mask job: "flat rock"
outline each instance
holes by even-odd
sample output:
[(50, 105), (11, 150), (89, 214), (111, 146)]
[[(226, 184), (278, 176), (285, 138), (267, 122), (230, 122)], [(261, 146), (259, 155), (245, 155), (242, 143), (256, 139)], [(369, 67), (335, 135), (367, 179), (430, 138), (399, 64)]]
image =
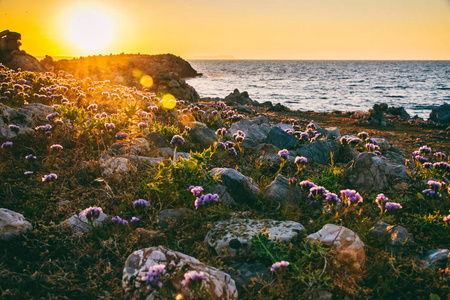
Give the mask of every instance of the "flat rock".
[(201, 147), (205, 148), (211, 146), (216, 142), (220, 139), (219, 138), (215, 133), (214, 131), (208, 128), (199, 127), (195, 127), (190, 130), (190, 135), (192, 142), (199, 144)]
[(33, 228), (31, 223), (25, 219), (25, 217), (21, 214), (10, 210), (5, 208), (0, 208), (0, 240), (10, 240), (21, 235), (22, 234), (32, 230)]
[(327, 164), (331, 163), (331, 156), (337, 157), (339, 150), (339, 143), (333, 140), (318, 140), (298, 149), (297, 152), (300, 156), (303, 156), (307, 158), (312, 161), (323, 164)]
[(245, 133), (245, 138), (242, 144), (243, 147), (250, 148), (257, 146), (265, 140), (270, 129), (270, 128), (265, 118), (259, 117), (252, 119), (243, 119), (240, 121), (233, 124), (228, 131), (228, 136), (232, 136), (234, 134), (239, 130)]
[(209, 246), (213, 247), (218, 255), (225, 256), (230, 256), (248, 254), (252, 251), (252, 247), (251, 242), (252, 236), (267, 231), (270, 235), (270, 240), (280, 240), (287, 243), (297, 236), (306, 234), (306, 229), (299, 223), (291, 221), (277, 221), (268, 219), (264, 220), (257, 220), (237, 218), (217, 222), (211, 230), (206, 235), (205, 240)]
[[(82, 211), (78, 215), (76, 214), (73, 215), (68, 219), (61, 223), (61, 225), (66, 226), (68, 226), (73, 230), (79, 233), (81, 233), (88, 232), (91, 228), (86, 217), (82, 215)], [(108, 215), (104, 213), (102, 213), (93, 223), (93, 225), (97, 227), (101, 227), (102, 226), (104, 222), (108, 220)]]
[(298, 148), (296, 147), (300, 146), (300, 141), (294, 136), (286, 132), (279, 127), (275, 126), (270, 129), (270, 130), (267, 135), (266, 141), (265, 142), (269, 144), (272, 144), (276, 146), (281, 149), (289, 149), (287, 150)]
[[(191, 271), (204, 272), (205, 278), (202, 282), (202, 290), (209, 292), (213, 299), (238, 299), (238, 293), (235, 282), (229, 275), (215, 268), (206, 265), (195, 258), (172, 250), (163, 246), (157, 246), (138, 250), (134, 252), (127, 258), (123, 272), (122, 285), (125, 291), (125, 299), (160, 299), (156, 290), (148, 290), (146, 284), (141, 279), (147, 272), (150, 267), (161, 264), (166, 265), (166, 271), (162, 279), (163, 286), (174, 287), (171, 296), (173, 300), (179, 291), (184, 295), (192, 295), (188, 287), (183, 286), (181, 282), (184, 278), (184, 273)], [(165, 298), (170, 295), (164, 295)]]
[(337, 262), (342, 265), (346, 266), (355, 271), (360, 271), (365, 261), (364, 243), (360, 240), (359, 236), (350, 229), (332, 224), (325, 224), (321, 230), (306, 237), (307, 240), (320, 242), (327, 246), (333, 246), (337, 252)]
[(290, 187), (289, 183), (287, 178), (280, 174), (264, 189), (265, 198), (266, 200), (283, 204), (287, 202), (299, 205), (302, 199), (301, 188), (297, 185), (294, 187)]
[(245, 176), (236, 170), (229, 168), (215, 168), (211, 170), (211, 176), (218, 176), (222, 182), (221, 184), (226, 187), (226, 190), (228, 193), (237, 204), (243, 204), (243, 203), (251, 205), (255, 203), (258, 199), (258, 196), (260, 192), (259, 186), (257, 184), (252, 178)]

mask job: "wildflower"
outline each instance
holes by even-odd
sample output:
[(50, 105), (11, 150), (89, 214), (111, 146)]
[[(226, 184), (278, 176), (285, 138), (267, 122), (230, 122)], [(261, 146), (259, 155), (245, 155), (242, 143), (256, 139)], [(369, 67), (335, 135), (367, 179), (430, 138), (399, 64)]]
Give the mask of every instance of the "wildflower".
[(442, 152), (437, 152), (433, 154), (435, 157), (441, 160), (445, 159), (446, 158), (446, 154)]
[(25, 159), (29, 160), (32, 159), (36, 159), (36, 156), (32, 155), (34, 154), (30, 154), (26, 156), (25, 155)]
[(226, 106), (226, 105), (223, 101), (219, 101), (217, 104), (220, 108), (224, 109)]
[(301, 164), (306, 164), (308, 160), (307, 159), (306, 157), (301, 156), (297, 156), (294, 161), (294, 163), (298, 165)]
[(216, 194), (205, 194), (207, 195), (203, 195), (195, 200), (195, 209), (196, 209), (200, 206), (206, 205), (207, 204), (211, 202), (216, 202), (219, 200), (219, 196)]
[(289, 267), (289, 262), (285, 261), (280, 261), (282, 262), (277, 262), (273, 264), (270, 268), (271, 273), (272, 272), (275, 272), (283, 269), (287, 267), (288, 265)]
[(345, 136), (343, 137), (341, 137), (340, 142), (343, 146), (347, 146), (349, 143), (349, 138)]
[(317, 186), (310, 188), (310, 192), (308, 196), (308, 198), (312, 198), (316, 200), (319, 200), (325, 197), (327, 197), (326, 196), (328, 192), (324, 187), (320, 186)]
[(205, 190), (200, 186), (189, 186), (188, 191), (192, 193), (194, 193), (192, 194), (197, 197)]
[(1, 145), (1, 148), (12, 147), (13, 143), (9, 141), (5, 142)]
[(215, 147), (217, 149), (221, 149), (226, 150), (226, 144), (222, 142), (218, 142)]
[(376, 198), (376, 202), (380, 208), (384, 207), (384, 205), (387, 201), (388, 199), (384, 194), (380, 193)]
[(359, 193), (354, 190), (346, 189), (347, 190), (343, 190), (339, 193), (341, 193), (341, 197), (347, 205), (357, 204), (361, 202), (361, 203), (363, 202), (363, 198), (361, 197)]
[(147, 200), (141, 199), (139, 199), (133, 202), (133, 204), (134, 207), (149, 207), (150, 205), (150, 204)]
[(450, 164), (449, 164), (445, 162), (438, 162), (433, 164), (433, 168), (436, 170), (444, 172), (450, 172)]
[(429, 162), (426, 162), (422, 165), (424, 169), (432, 169), (433, 165), (433, 164)]
[(53, 144), (55, 145), (50, 146), (50, 149), (55, 150), (62, 150), (63, 148), (64, 147), (58, 144)]
[(448, 224), (446, 225), (449, 225), (450, 223), (450, 215), (449, 215), (445, 217), (444, 216), (443, 221)]
[(430, 154), (432, 152), (430, 147), (424, 146), (420, 147), (419, 150), (420, 154)]
[(234, 147), (235, 145), (235, 143), (228, 141), (226, 141), (225, 144), (228, 148)]
[(358, 133), (357, 135), (360, 139), (361, 138), (362, 141), (366, 141), (368, 139), (369, 135), (368, 133), (363, 131), (363, 132)]
[(102, 208), (94, 206), (94, 207), (91, 206), (83, 211), (81, 214), (87, 218), (89, 222), (91, 222), (96, 219), (103, 213)]
[(12, 125), (12, 124), (8, 126), (10, 130), (16, 133), (18, 133), (20, 129), (20, 127), (16, 125)]
[(117, 217), (113, 217), (111, 220), (112, 222), (122, 225), (127, 225), (128, 223), (128, 221), (119, 217), (120, 216), (115, 216)]
[(185, 126), (185, 130), (186, 132), (190, 132), (191, 128), (189, 126)]
[(298, 135), (299, 140), (305, 142), (309, 140), (309, 136), (308, 133), (304, 132), (300, 132), (299, 137)]
[(370, 152), (372, 152), (376, 150), (380, 149), (380, 147), (376, 145), (371, 143), (367, 143), (365, 146), (366, 149)]
[(130, 223), (135, 223), (140, 221), (140, 219), (136, 217), (132, 217), (130, 221)]
[(42, 181), (45, 182), (51, 182), (57, 179), (57, 175), (55, 173), (51, 173), (47, 175), (44, 175), (44, 177), (42, 177)]
[(356, 146), (362, 142), (362, 140), (358, 138), (351, 138), (348, 140), (348, 144), (349, 142), (350, 146), (354, 146), (352, 147)]
[(33, 171), (26, 171), (25, 170), (24, 175), (32, 175), (33, 173)]
[(205, 276), (204, 272), (190, 271), (184, 274), (184, 279), (181, 283), (181, 284), (186, 286), (190, 284), (193, 284), (201, 282), (204, 278), (205, 280)]
[(290, 178), (289, 177), (288, 182), (290, 186), (295, 186), (298, 180), (296, 179), (298, 178), (292, 177), (294, 178)]
[(157, 288), (157, 287), (161, 289), (162, 285), (161, 279), (165, 272), (165, 265), (161, 264), (159, 265), (155, 265), (149, 268), (149, 269), (146, 275), (141, 278), (141, 280), (146, 282), (147, 286), (148, 289)]
[(235, 155), (236, 157), (237, 153), (237, 152), (235, 148), (232, 147), (228, 149), (228, 153), (231, 155)]
[(170, 144), (174, 144), (176, 145), (178, 144), (183, 145), (185, 141), (184, 138), (179, 135), (174, 135), (171, 140)]
[(299, 184), (302, 189), (306, 191), (309, 191), (311, 188), (317, 186), (314, 183), (307, 180), (303, 180), (305, 181), (301, 181)]
[(114, 136), (118, 139), (123, 139), (128, 137), (128, 134), (127, 134), (123, 132), (119, 132)]
[(115, 129), (115, 124), (111, 123), (105, 123), (105, 127), (108, 131), (109, 130)]
[(435, 191), (432, 189), (426, 189), (421, 192), (426, 196), (430, 198), (436, 198), (441, 197), (440, 193)]
[(316, 130), (317, 128), (316, 124), (312, 121), (307, 125), (308, 130), (309, 129)]
[(139, 129), (143, 129), (148, 127), (148, 124), (144, 122), (141, 122), (137, 124), (137, 125)]
[(220, 137), (223, 137), (227, 132), (226, 128), (221, 128), (216, 130), (216, 135)]
[(55, 119), (59, 114), (56, 112), (52, 113), (51, 113), (46, 116), (46, 119), (49, 121), (51, 121)]
[(341, 203), (341, 201), (338, 196), (334, 193), (328, 192), (326, 195), (325, 199), (328, 204), (329, 205), (333, 206), (334, 205), (338, 205), (336, 204)]
[(90, 104), (87, 108), (87, 110), (97, 110), (98, 106), (97, 104)]
[(289, 129), (285, 129), (285, 132), (289, 134), (294, 134), (295, 131), (293, 129), (287, 128)]
[(278, 154), (283, 160), (287, 160), (289, 156), (289, 151), (286, 149), (282, 149), (284, 150), (280, 150), (278, 153)]
[(390, 202), (386, 202), (385, 206), (385, 210), (388, 211), (400, 209), (402, 209), (402, 206), (398, 203)]
[(436, 181), (431, 180), (427, 182), (431, 189), (432, 189), (436, 192), (440, 191), (439, 190), (442, 186), (442, 184), (441, 183)]
[(413, 161), (417, 163), (423, 163), (428, 161), (428, 159), (420, 155), (416, 155), (412, 157)]
[(237, 143), (242, 143), (244, 140), (244, 136), (236, 136), (235, 139)]

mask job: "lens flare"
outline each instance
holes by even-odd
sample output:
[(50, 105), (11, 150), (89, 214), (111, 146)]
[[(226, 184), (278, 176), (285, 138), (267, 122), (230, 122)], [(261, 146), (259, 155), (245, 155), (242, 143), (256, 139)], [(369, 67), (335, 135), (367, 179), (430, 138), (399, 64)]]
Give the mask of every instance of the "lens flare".
[(171, 109), (175, 108), (176, 104), (176, 100), (174, 96), (170, 94), (165, 94), (160, 102), (160, 103), (163, 107), (167, 109)]
[(140, 84), (144, 87), (151, 87), (153, 85), (153, 81), (152, 77), (148, 75), (143, 75), (145, 76), (142, 76), (140, 80)]

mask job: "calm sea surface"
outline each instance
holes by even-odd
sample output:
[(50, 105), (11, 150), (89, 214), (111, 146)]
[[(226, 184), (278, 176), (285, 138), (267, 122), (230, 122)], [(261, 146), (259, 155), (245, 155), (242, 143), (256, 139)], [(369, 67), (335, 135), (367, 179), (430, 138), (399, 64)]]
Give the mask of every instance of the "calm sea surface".
[(241, 91), (247, 91), (252, 99), (259, 102), (270, 101), (274, 103), (279, 102), (292, 109), (297, 110), (329, 111), (336, 110), (366, 111), (377, 103), (386, 103), (390, 106), (403, 106), (411, 116), (417, 115), (427, 120), (432, 107), (450, 101), (450, 61), (254, 61), (232, 60), (215, 61), (211, 60), (192, 60), (191, 64), (197, 71), (203, 73), (203, 77), (188, 79), (188, 83), (193, 86), (202, 97), (225, 97), (236, 88)]

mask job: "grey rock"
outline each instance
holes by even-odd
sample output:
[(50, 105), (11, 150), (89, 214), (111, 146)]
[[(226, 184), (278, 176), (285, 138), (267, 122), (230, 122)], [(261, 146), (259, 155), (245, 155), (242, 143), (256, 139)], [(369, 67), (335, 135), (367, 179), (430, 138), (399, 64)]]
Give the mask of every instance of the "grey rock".
[(151, 142), (157, 147), (159, 148), (168, 147), (170, 146), (169, 142), (168, 142), (166, 137), (164, 135), (153, 132), (147, 132), (146, 135), (147, 139)]
[(146, 139), (142, 138), (138, 138), (130, 142), (119, 142), (112, 145), (111, 144), (110, 150), (116, 155), (124, 155), (130, 153), (132, 153), (138, 155), (148, 152), (150, 150), (150, 146), (148, 141)]
[[(68, 219), (62, 222), (61, 225), (70, 227), (73, 230), (79, 233), (82, 233), (87, 232), (91, 230), (91, 226), (88, 223), (87, 217), (82, 215), (83, 211), (78, 214), (78, 215), (74, 214)], [(101, 227), (102, 226), (104, 222), (108, 220), (108, 215), (104, 213), (102, 213), (95, 221), (94, 219), (93, 225), (97, 227)]]
[(214, 188), (212, 192), (212, 194), (218, 194), (221, 202), (226, 204), (229, 205), (233, 205), (237, 204), (236, 202), (228, 192), (227, 189), (227, 187), (221, 184), (217, 184)]
[(234, 169), (228, 168), (215, 168), (211, 170), (211, 176), (218, 176), (222, 182), (230, 196), (239, 204), (243, 204), (243, 203), (251, 205), (257, 201), (260, 190), (256, 182), (252, 178), (245, 176), (239, 172)]
[(268, 117), (264, 115), (260, 115), (260, 116), (252, 118), (249, 119), (250, 126), (251, 125), (264, 125), (262, 124), (270, 125)]
[(339, 128), (335, 127), (328, 127), (327, 129), (326, 127), (327, 134), (325, 134), (325, 135), (327, 139), (337, 139), (341, 137), (341, 134)]
[(206, 265), (193, 257), (172, 250), (163, 246), (141, 249), (133, 252), (126, 260), (123, 272), (122, 283), (125, 293), (125, 299), (160, 299), (157, 290), (148, 290), (146, 285), (141, 279), (147, 272), (150, 267), (161, 264), (166, 265), (166, 271), (161, 281), (165, 282), (169, 281), (174, 290), (174, 294), (169, 296), (174, 299), (178, 290), (184, 295), (193, 296), (188, 287), (181, 284), (185, 273), (191, 271), (203, 272), (206, 278), (202, 280), (202, 290), (209, 292), (214, 299), (238, 299), (238, 293), (235, 282), (229, 275), (215, 268)]
[(273, 125), (273, 127), (277, 127), (284, 131), (289, 130), (294, 130), (293, 126), (288, 124), (281, 123), (277, 123), (279, 124)]
[(271, 277), (270, 271), (264, 264), (260, 263), (251, 264), (245, 263), (236, 263), (230, 265), (230, 269), (226, 271), (235, 281), (238, 286), (246, 287), (252, 284), (254, 279), (260, 279), (265, 281), (269, 281)]
[[(34, 128), (38, 125), (47, 122), (46, 117), (50, 113), (54, 112), (54, 108), (38, 103), (25, 104), (22, 108), (17, 110), (0, 103), (0, 138), (12, 138), (16, 136), (22, 134), (34, 132)], [(14, 132), (8, 127), (10, 125), (15, 125), (21, 127), (18, 133)]]
[(443, 124), (449, 124), (450, 122), (450, 104), (446, 103), (444, 103), (444, 104), (438, 107), (432, 109), (431, 113), (430, 114), (430, 120)]
[(412, 234), (408, 233), (407, 229), (401, 226), (397, 225), (390, 225), (386, 223), (382, 222), (377, 222), (374, 226), (369, 232), (370, 236), (380, 239), (386, 247), (388, 251), (391, 251), (395, 253), (400, 253), (406, 251), (408, 247), (415, 245), (414, 239)]
[(336, 157), (339, 155), (339, 143), (333, 140), (318, 140), (298, 149), (297, 153), (301, 156), (305, 157), (312, 161), (323, 164), (327, 164), (331, 163), (331, 156)]
[(289, 186), (288, 179), (283, 176), (283, 175), (279, 174), (274, 181), (269, 184), (264, 191), (265, 197), (268, 201), (277, 202), (283, 204), (287, 202), (299, 205), (302, 199), (301, 188), (297, 185), (293, 188)]
[(281, 149), (288, 149), (288, 150), (297, 148), (300, 144), (300, 141), (294, 136), (290, 134), (289, 134), (280, 128), (275, 126), (271, 128), (267, 135), (266, 142), (267, 143), (272, 144), (276, 146)]
[(441, 269), (445, 269), (450, 261), (449, 259), (450, 255), (450, 249), (434, 249), (426, 252), (421, 259), (424, 260), (425, 264), (430, 268), (434, 270)]
[(234, 106), (233, 107), (233, 108), (240, 112), (242, 112), (250, 114), (254, 112), (255, 110), (246, 105), (236, 105)]
[(246, 91), (240, 93), (238, 89), (235, 89), (234, 91), (224, 98), (224, 102), (228, 105), (240, 104), (245, 105), (257, 105), (257, 102), (251, 99)]
[(166, 209), (162, 210), (158, 213), (156, 218), (157, 222), (158, 225), (162, 228), (168, 228), (170, 225), (179, 221), (186, 217), (188, 214), (193, 212), (192, 210), (185, 208), (181, 208), (177, 209)]
[(391, 146), (387, 140), (383, 138), (373, 138), (377, 143), (375, 144), (379, 146), (381, 151), (384, 152), (390, 150)]
[(219, 138), (215, 133), (214, 131), (208, 128), (196, 127), (191, 129), (190, 134), (192, 141), (193, 142), (198, 144), (202, 147), (205, 148), (211, 146), (216, 142), (220, 139)]
[(5, 208), (0, 208), (0, 239), (3, 240), (7, 240), (7, 241), (19, 236), (24, 233), (33, 229), (32, 224), (28, 221), (27, 221), (23, 215)]
[(253, 235), (263, 233), (267, 230), (270, 235), (270, 240), (280, 240), (284, 242), (288, 242), (299, 235), (301, 236), (306, 233), (306, 229), (299, 223), (291, 221), (277, 221), (268, 219), (264, 220), (241, 219), (231, 219), (217, 222), (211, 230), (206, 235), (205, 240), (209, 246), (213, 247), (218, 255), (225, 256), (230, 256), (247, 254), (251, 253), (252, 249), (251, 240)]
[(360, 153), (360, 152), (352, 147), (348, 146), (346, 146), (340, 148), (337, 160), (338, 161), (342, 163), (348, 163), (356, 158)]
[(325, 224), (321, 230), (306, 237), (307, 240), (320, 242), (327, 246), (333, 246), (337, 252), (337, 262), (342, 265), (346, 266), (355, 271), (360, 271), (365, 261), (365, 257), (364, 244), (356, 233), (345, 227), (332, 224)]
[(124, 157), (112, 157), (108, 155), (103, 155), (100, 159), (99, 164), (100, 162), (100, 167), (102, 170), (102, 175), (106, 177), (111, 176), (115, 174), (119, 174), (128, 172), (133, 169), (134, 169), (134, 167), (132, 163), (128, 158)]
[[(156, 165), (164, 161), (164, 158), (162, 157), (151, 157), (139, 156), (139, 162), (143, 162), (152, 165)], [(178, 154), (177, 157), (178, 159)]]
[(250, 120), (244, 119), (240, 121), (233, 124), (228, 131), (228, 136), (232, 136), (234, 134), (239, 130), (243, 131), (246, 135), (242, 146), (248, 148), (254, 147), (258, 145), (265, 140), (270, 129), (269, 125), (263, 121), (265, 121), (262, 117)]

